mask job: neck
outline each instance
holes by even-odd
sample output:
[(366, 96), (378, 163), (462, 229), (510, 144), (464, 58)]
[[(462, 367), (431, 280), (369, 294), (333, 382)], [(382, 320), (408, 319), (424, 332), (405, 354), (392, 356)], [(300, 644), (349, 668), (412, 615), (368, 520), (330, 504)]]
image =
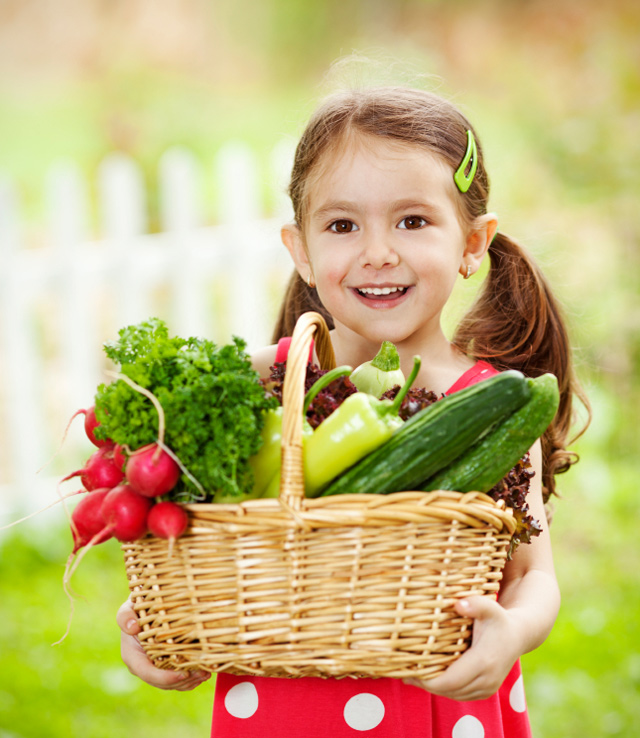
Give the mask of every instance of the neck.
[(392, 340), (396, 346), (399, 354), (403, 373), (408, 376), (413, 366), (413, 357), (417, 355), (422, 358), (422, 367), (413, 386), (426, 388), (439, 394), (446, 392), (453, 383), (468, 369), (473, 365), (474, 361), (463, 354), (449, 342), (440, 329), (428, 337), (412, 336), (399, 340), (363, 336), (341, 325), (337, 324), (331, 335), (338, 365), (345, 364), (355, 367), (373, 358), (378, 351), (383, 340)]

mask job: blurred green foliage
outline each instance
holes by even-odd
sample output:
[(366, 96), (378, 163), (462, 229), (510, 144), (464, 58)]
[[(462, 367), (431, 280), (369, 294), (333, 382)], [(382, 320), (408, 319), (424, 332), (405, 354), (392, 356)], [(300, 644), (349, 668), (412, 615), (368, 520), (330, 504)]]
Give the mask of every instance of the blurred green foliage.
[[(114, 736), (135, 735), (144, 738), (187, 734), (187, 725), (197, 734), (206, 735), (212, 707), (213, 682), (209, 682), (193, 693), (164, 692), (148, 686), (130, 675), (120, 659), (118, 630), (114, 615), (129, 593), (119, 546), (114, 541), (91, 551), (80, 565), (71, 583), (76, 593), (72, 607), (63, 590), (62, 579), (65, 562), (73, 544), (62, 515), (48, 512), (37, 524), (25, 524), (25, 531), (3, 540), (0, 549), (1, 610), (3, 626), (0, 641), (0, 738), (73, 737), (105, 738)], [(56, 645), (65, 633), (73, 611), (68, 637)]]
[(640, 718), (640, 651), (635, 624), (640, 614), (640, 591), (638, 573), (640, 569), (640, 548), (637, 543), (637, 522), (640, 517), (640, 500), (636, 493), (637, 461), (616, 459), (600, 454), (598, 441), (587, 438), (578, 446), (583, 458), (564, 483), (563, 498), (557, 501), (552, 531), (557, 573), (562, 593), (561, 612), (552, 633), (540, 649), (523, 657), (523, 668), (534, 735), (540, 738), (595, 736), (635, 736)]
[[(639, 555), (636, 527), (640, 514), (635, 475), (640, 442), (635, 414), (640, 404), (640, 223), (637, 215), (638, 115), (640, 96), (640, 6), (633, 0), (554, 0), (350, 0), (309, 3), (298, 0), (183, 2), (145, 16), (142, 2), (56, 4), (60, 17), (34, 12), (35, 0), (4, 3), (0, 17), (0, 168), (19, 185), (28, 244), (39, 244), (47, 223), (41, 188), (49, 166), (59, 158), (72, 158), (92, 179), (103, 156), (117, 148), (142, 163), (151, 193), (152, 223), (158, 157), (176, 143), (192, 149), (206, 170), (223, 140), (246, 140), (265, 161), (273, 145), (283, 138), (294, 140), (316, 99), (335, 83), (376, 81), (420, 83), (455, 98), (479, 129), (492, 176), (492, 207), (499, 213), (501, 229), (528, 245), (542, 265), (565, 306), (574, 338), (577, 368), (594, 406), (594, 423), (577, 447), (583, 459), (560, 483), (561, 494), (552, 530), (564, 605), (555, 628), (545, 645), (522, 659), (535, 738), (635, 737), (640, 719), (640, 652), (635, 625), (640, 618)], [(61, 512), (49, 511), (0, 543), (0, 738), (204, 735), (208, 730), (213, 689), (210, 683), (193, 693), (159, 692), (131, 677), (120, 662), (115, 613), (127, 590), (118, 547), (112, 542), (89, 553), (74, 577), (74, 586), (87, 600), (77, 600), (70, 635), (61, 645), (51, 646), (65, 631), (69, 608), (60, 580), (71, 543)], [(359, 48), (366, 59), (334, 67), (329, 82), (321, 79), (334, 60)], [(204, 178), (208, 220), (214, 220), (217, 182)], [(471, 279), (457, 296), (464, 302), (471, 296)], [(265, 181), (266, 213), (272, 196)]]

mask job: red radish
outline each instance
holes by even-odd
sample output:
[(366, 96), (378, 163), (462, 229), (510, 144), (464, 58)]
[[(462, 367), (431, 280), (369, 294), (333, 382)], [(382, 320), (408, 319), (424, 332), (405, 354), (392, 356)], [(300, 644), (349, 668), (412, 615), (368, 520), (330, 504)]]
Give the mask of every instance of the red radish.
[(84, 426), (86, 435), (92, 443), (98, 447), (102, 447), (108, 445), (112, 445), (113, 442), (108, 439), (97, 439), (94, 433), (95, 428), (99, 426), (100, 424), (95, 415), (95, 407), (91, 406), (85, 410), (85, 417)]
[(144, 536), (147, 532), (147, 515), (153, 503), (149, 498), (138, 495), (127, 483), (112, 488), (102, 501), (101, 512), (105, 525), (105, 530), (110, 532), (115, 538), (122, 542), (131, 542)]
[(169, 454), (156, 444), (150, 444), (139, 449), (132, 453), (127, 462), (125, 472), (127, 481), (133, 490), (142, 495), (153, 497), (164, 495), (174, 488), (180, 477), (181, 471), (179, 466)]
[(84, 423), (85, 432), (91, 443), (98, 447), (113, 445), (113, 441), (106, 439), (102, 439), (96, 438), (94, 431), (100, 424), (95, 415), (95, 407), (92, 406), (88, 408), (79, 410), (72, 416), (71, 420), (80, 414), (84, 414), (85, 418)]
[(158, 537), (167, 539), (172, 542), (186, 531), (189, 523), (188, 515), (184, 507), (174, 502), (168, 501), (163, 501), (154, 505), (150, 510), (147, 521), (149, 532)]
[(102, 447), (95, 451), (87, 461), (85, 467), (70, 474), (64, 477), (62, 481), (65, 481), (79, 475), (85, 489), (89, 491), (101, 488), (112, 488), (121, 482), (124, 477), (123, 471), (119, 469), (114, 460), (114, 447), (111, 445)]
[[(101, 507), (104, 499), (110, 491), (107, 487), (93, 491), (82, 498), (71, 514), (71, 524), (74, 543), (73, 554), (91, 542), (95, 545), (109, 539), (112, 535), (105, 527), (105, 523), (101, 513)], [(101, 534), (94, 540), (96, 534)]]

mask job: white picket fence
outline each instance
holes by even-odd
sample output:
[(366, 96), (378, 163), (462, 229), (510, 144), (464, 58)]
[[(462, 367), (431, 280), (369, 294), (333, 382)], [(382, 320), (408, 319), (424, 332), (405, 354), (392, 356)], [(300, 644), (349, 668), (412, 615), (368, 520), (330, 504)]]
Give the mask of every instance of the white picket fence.
[[(76, 409), (90, 405), (98, 384), (106, 379), (102, 342), (116, 338), (119, 328), (155, 316), (166, 320), (173, 334), (207, 336), (222, 344), (239, 334), (252, 349), (268, 342), (283, 288), (291, 272), (291, 262), (279, 239), (279, 227), (291, 214), (283, 193), (291, 154), (286, 144), (275, 148), (269, 166), (259, 167), (255, 156), (246, 146), (231, 142), (220, 150), (208, 172), (220, 186), (215, 224), (202, 223), (202, 184), (207, 171), (186, 149), (172, 149), (164, 154), (157, 168), (161, 233), (148, 233), (147, 199), (141, 171), (134, 161), (121, 154), (111, 154), (100, 165), (95, 183), (86, 182), (71, 162), (54, 166), (44, 186), (49, 215), (43, 246), (27, 247), (22, 241), (19, 194), (7, 177), (0, 180), (0, 525), (56, 498), (55, 484), (62, 471), (70, 471), (92, 451), (83, 435), (81, 419), (74, 422), (60, 452), (60, 445), (68, 419)], [(265, 180), (275, 193), (276, 209), (267, 215), (259, 199)], [(92, 183), (96, 188), (98, 237), (92, 236), (88, 191)]]

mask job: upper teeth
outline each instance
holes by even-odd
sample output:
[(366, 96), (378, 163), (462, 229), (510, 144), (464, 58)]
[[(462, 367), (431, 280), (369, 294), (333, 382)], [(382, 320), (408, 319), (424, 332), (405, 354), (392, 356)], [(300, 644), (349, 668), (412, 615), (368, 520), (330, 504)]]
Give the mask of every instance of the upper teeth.
[(376, 287), (372, 287), (370, 288), (360, 288), (359, 291), (366, 294), (381, 295), (387, 295), (402, 290), (398, 287), (384, 287), (380, 288)]

